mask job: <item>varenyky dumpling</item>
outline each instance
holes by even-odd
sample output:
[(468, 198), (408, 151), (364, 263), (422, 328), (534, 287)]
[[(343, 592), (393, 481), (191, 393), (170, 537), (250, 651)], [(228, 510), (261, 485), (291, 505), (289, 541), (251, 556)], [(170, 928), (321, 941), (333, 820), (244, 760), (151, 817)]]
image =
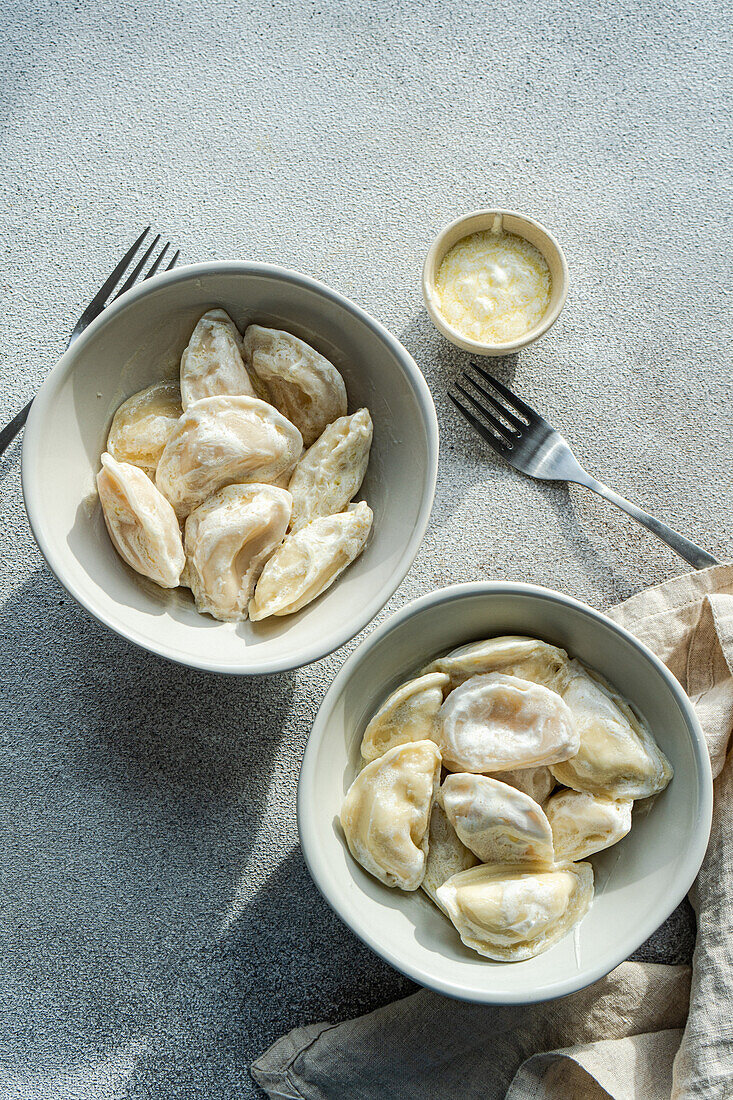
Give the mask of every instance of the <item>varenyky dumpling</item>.
[(249, 616), (252, 621), (294, 613), (308, 604), (327, 589), (364, 548), (372, 525), (372, 511), (363, 501), (345, 511), (331, 517), (320, 517), (294, 533), (290, 534), (267, 562), (255, 589), (255, 593), (249, 607)]
[(544, 803), (556, 785), (555, 779), (547, 765), (532, 768), (512, 770), (495, 773), (492, 777), (523, 792), (539, 804)]
[(571, 861), (581, 860), (619, 842), (631, 830), (633, 801), (626, 799), (611, 799), (604, 796), (570, 790), (562, 790), (551, 797), (546, 804), (545, 811), (552, 830), (556, 858)]
[(452, 689), (475, 675), (493, 672), (500, 672), (536, 682), (557, 691), (568, 660), (567, 652), (538, 639), (519, 636), (502, 636), (464, 645), (433, 661), (423, 671), (439, 671), (449, 674)]
[(249, 601), (265, 562), (285, 537), (293, 503), (287, 490), (266, 484), (228, 485), (217, 491), (189, 515), (185, 527), (185, 547), (187, 558), (187, 582), (193, 593), (197, 609), (223, 621), (239, 621), (247, 618)]
[(256, 398), (245, 396), (222, 396), (203, 399), (192, 404), (178, 422), (162, 454), (156, 473), (156, 484), (180, 517), (186, 516), (216, 490), (228, 484), (272, 482), (294, 466), (302, 451), (302, 441), (299, 431), (272, 406)]
[(440, 754), (434, 742), (426, 740), (397, 746), (364, 767), (352, 784), (343, 803), (340, 819), (349, 848), (355, 859), (370, 873), (387, 885), (410, 891), (418, 889), (424, 876), (428, 840), (428, 828), (433, 800), (440, 778)]
[(228, 314), (223, 309), (213, 309), (204, 314), (194, 329), (188, 345), (182, 354), (180, 368), (180, 388), (184, 410), (197, 401), (208, 397), (226, 395), (241, 395), (256, 396), (242, 357), (243, 343), (242, 338)]
[(292, 476), (292, 471), (285, 471), (287, 472), (267, 483), (275, 485), (280, 488), (283, 488), (289, 491), (288, 487)]
[(373, 431), (371, 416), (365, 407), (350, 416), (340, 417), (327, 426), (319, 438), (306, 452), (295, 467), (288, 488), (293, 497), (292, 531), (296, 531), (315, 518), (341, 512), (356, 494), (361, 486), (368, 464)]
[(331, 362), (302, 340), (287, 332), (251, 324), (245, 331), (244, 346), (247, 365), (255, 376), (255, 382), (266, 394), (268, 398), (301, 432), (305, 446), (310, 447), (329, 424), (347, 413), (347, 396), (343, 379)]
[(579, 736), (579, 749), (573, 758), (551, 764), (551, 769), (558, 782), (573, 789), (608, 795), (613, 798), (642, 799), (662, 791), (669, 783), (673, 774), (671, 766), (657, 745), (647, 727), (634, 713), (626, 702), (598, 679), (592, 677), (579, 662), (573, 661), (569, 666), (563, 697), (572, 714), (574, 724)]
[(107, 442), (107, 452), (119, 462), (126, 462), (139, 467), (154, 476), (160, 457), (182, 413), (181, 396), (177, 380), (164, 380), (156, 383), (134, 394), (119, 406), (112, 421)]
[(486, 776), (467, 773), (458, 773), (447, 776), (439, 792), (439, 801), (462, 843), (472, 851), (482, 863), (552, 863), (554, 858), (552, 833), (549, 821), (540, 806), (527, 795), (517, 789)]
[(133, 464), (119, 462), (107, 453), (101, 455), (102, 468), (97, 477), (97, 485), (105, 523), (112, 543), (124, 561), (140, 574), (149, 578), (164, 588), (177, 588), (185, 560), (179, 525), (172, 507), (146, 474)]
[(452, 876), (477, 864), (477, 858), (460, 840), (437, 799), (433, 804), (428, 835), (428, 847), (425, 871), (421, 886), (424, 891), (439, 908), (443, 908), (437, 897), (437, 889)]
[(361, 748), (362, 757), (368, 761), (375, 759), (397, 744), (426, 739), (434, 739), (436, 717), (443, 703), (443, 690), (448, 683), (448, 677), (441, 673), (432, 673), (407, 682), (398, 687), (382, 704), (368, 724), (363, 737)]
[(543, 865), (522, 867), (482, 864), (453, 876), (437, 890), (438, 900), (450, 918), (465, 945), (486, 957), (501, 961), (521, 961), (536, 956), (554, 945), (586, 914), (593, 897), (593, 870), (591, 864), (566, 862), (547, 867)]
[(474, 676), (465, 681), (448, 695), (439, 715), (436, 739), (442, 753), (444, 765), (451, 771), (492, 773), (547, 764), (568, 759), (578, 751), (579, 741), (570, 710), (557, 693), (539, 684), (501, 673), (489, 673)]

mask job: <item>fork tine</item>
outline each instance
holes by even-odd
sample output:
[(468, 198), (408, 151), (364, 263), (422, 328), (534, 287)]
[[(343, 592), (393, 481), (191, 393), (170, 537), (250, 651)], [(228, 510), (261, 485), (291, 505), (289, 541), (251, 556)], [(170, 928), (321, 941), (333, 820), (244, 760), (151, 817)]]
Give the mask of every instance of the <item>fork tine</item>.
[(468, 422), (481, 437), (502, 457), (507, 458), (508, 447), (481, 421), (452, 394), (449, 392), (448, 397)]
[[(132, 286), (155, 248), (160, 239), (160, 234), (158, 234), (121, 288), (115, 296), (114, 300)], [(169, 246), (168, 242), (164, 247), (159, 257), (145, 277), (143, 281), (155, 273)], [(175, 265), (180, 255), (180, 250), (177, 250), (172, 259), (164, 270), (171, 270)]]
[(149, 258), (160, 239), (160, 234), (158, 234), (146, 250), (142, 257), (136, 265), (112, 300), (114, 301), (131, 287), (132, 287), (145, 264)]
[(460, 383), (456, 383), (456, 387), (459, 391), (483, 416), (500, 436), (501, 441), (505, 443), (507, 446), (511, 446), (513, 435), (510, 429), (503, 424), (495, 417), (468, 391), (467, 391)]
[(157, 271), (170, 245), (169, 241), (167, 242), (154, 262), (150, 269), (144, 277), (144, 280), (151, 278)]
[(506, 419), (514, 430), (520, 435), (527, 427), (526, 423), (518, 418), (515, 414), (503, 405), (486, 389), (480, 385), (464, 370), (462, 375), (490, 404), (502, 417)]
[(518, 397), (505, 385), (497, 379), (484, 368), (473, 362), (470, 365), (487, 381), (488, 381), (505, 400), (511, 403), (517, 411), (523, 415), (531, 423), (542, 419), (533, 409)]
[(96, 317), (103, 307), (108, 296), (117, 284), (120, 278), (135, 255), (151, 228), (148, 225), (109, 275), (80, 317), (77, 327), (85, 328), (88, 319)]

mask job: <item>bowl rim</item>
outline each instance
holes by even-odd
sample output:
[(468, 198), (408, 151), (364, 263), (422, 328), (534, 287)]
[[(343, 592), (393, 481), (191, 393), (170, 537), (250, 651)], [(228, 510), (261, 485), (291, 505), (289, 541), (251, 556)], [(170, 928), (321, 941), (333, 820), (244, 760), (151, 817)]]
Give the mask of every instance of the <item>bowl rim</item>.
[[(307, 743), (302, 762), (297, 791), (297, 818), (300, 843), (306, 865), (317, 888), (326, 901), (357, 937), (394, 968), (422, 986), (458, 1000), (489, 1004), (531, 1004), (554, 999), (577, 991), (597, 981), (622, 962), (650, 936), (685, 897), (696, 877), (706, 852), (712, 823), (713, 781), (707, 745), (692, 704), (678, 681), (664, 664), (643, 642), (603, 613), (572, 597), (542, 586), (520, 583), (496, 581), (462, 583), (435, 590), (405, 605), (372, 631), (347, 659), (324, 696)], [(332, 892), (322, 874), (327, 862), (321, 851), (311, 811), (318, 749), (335, 701), (364, 658), (398, 627), (424, 610), (461, 597), (503, 595), (530, 595), (549, 602), (567, 605), (610, 629), (634, 648), (656, 669), (677, 703), (687, 726), (693, 746), (700, 809), (698, 824), (675, 889), (665, 895), (665, 915), (638, 925), (634, 932), (635, 946), (616, 954), (609, 964), (587, 967), (575, 975), (552, 983), (536, 996), (519, 991), (494, 995), (491, 990), (467, 990), (460, 983), (440, 980), (418, 966), (404, 963), (391, 947), (380, 942), (372, 932), (368, 921), (347, 915), (338, 892)]]
[[(556, 321), (565, 305), (569, 286), (569, 270), (564, 252), (555, 235), (540, 221), (519, 211), (497, 207), (487, 207), (473, 210), (459, 216), (443, 227), (434, 238), (425, 257), (422, 269), (421, 282), (423, 300), (430, 319), (441, 334), (457, 347), (475, 354), (493, 357), (500, 357), (513, 354), (532, 344), (546, 333)], [(537, 325), (522, 336), (501, 344), (487, 344), (464, 335), (447, 321), (436, 305), (434, 299), (434, 280), (430, 274), (435, 258), (448, 234), (470, 220), (480, 217), (490, 218), (497, 216), (507, 216), (529, 224), (544, 234), (549, 241), (558, 259), (562, 275), (561, 293), (555, 305), (544, 314)]]
[[(391, 598), (411, 567), (424, 537), (433, 507), (438, 469), (439, 435), (437, 416), (431, 392), (414, 358), (396, 337), (379, 321), (349, 298), (315, 278), (277, 264), (254, 261), (205, 261), (180, 266), (136, 285), (110, 304), (64, 352), (44, 380), (35, 396), (24, 431), (21, 462), (21, 482), (26, 511), (33, 536), (48, 566), (63, 587), (91, 617), (140, 648), (184, 666), (227, 675), (264, 675), (297, 669), (322, 659), (349, 641), (367, 626)], [(203, 644), (201, 655), (194, 658), (173, 647), (144, 636), (104, 613), (82, 594), (65, 567), (48, 535), (37, 494), (39, 451), (44, 425), (53, 414), (54, 400), (61, 386), (73, 371), (78, 352), (113, 318), (141, 298), (163, 286), (210, 276), (228, 274), (258, 275), (290, 283), (312, 291), (340, 306), (370, 329), (390, 350), (404, 372), (418, 403), (426, 434), (427, 456), (426, 480), (417, 521), (394, 570), (356, 618), (346, 619), (341, 627), (301, 648), (294, 656), (261, 661), (254, 665), (246, 659), (246, 645), (243, 649), (244, 659), (235, 665), (222, 665), (207, 657)]]

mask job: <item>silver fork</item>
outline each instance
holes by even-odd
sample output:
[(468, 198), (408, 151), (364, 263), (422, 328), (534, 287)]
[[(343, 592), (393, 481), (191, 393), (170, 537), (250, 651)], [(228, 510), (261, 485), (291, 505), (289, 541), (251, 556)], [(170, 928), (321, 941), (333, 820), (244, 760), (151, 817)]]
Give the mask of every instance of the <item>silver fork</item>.
[(543, 480), (572, 482), (592, 490), (624, 511), (664, 541), (683, 559), (697, 569), (718, 564), (718, 560), (706, 551), (594, 478), (581, 467), (565, 437), (507, 387), (486, 370), (472, 362), (472, 369), (492, 388), (493, 393), (467, 372), (462, 373), (471, 390), (456, 382), (456, 388), (478, 413), (480, 417), (450, 392), (449, 397), (476, 432), (511, 466), (529, 476)]
[[(129, 266), (137, 254), (151, 230), (149, 225), (122, 258), (89, 303), (75, 325), (67, 344), (67, 349), (88, 326), (109, 304), (134, 285), (160, 241), (160, 233), (153, 239), (119, 288), (118, 286)], [(32, 399), (0, 432), (0, 454), (1, 456), (23, 427), (27, 419), (32, 403)], [(171, 245), (167, 241), (141, 280), (145, 280), (153, 276), (159, 269)], [(169, 270), (174, 267), (180, 255), (178, 249), (164, 270)]]

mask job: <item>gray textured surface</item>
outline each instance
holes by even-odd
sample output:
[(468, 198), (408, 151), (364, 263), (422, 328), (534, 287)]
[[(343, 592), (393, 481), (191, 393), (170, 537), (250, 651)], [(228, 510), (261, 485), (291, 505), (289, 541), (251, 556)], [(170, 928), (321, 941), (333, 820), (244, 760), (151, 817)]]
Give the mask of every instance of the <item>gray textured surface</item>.
[[(565, 246), (573, 283), (566, 309), (552, 333), (505, 370), (570, 435), (592, 470), (715, 552), (730, 549), (730, 265), (726, 79), (726, 6), (713, 2), (607, 3), (506, 0), (484, 7), (460, 0), (256, 5), (59, 3), (26, 0), (2, 7), (0, 34), (3, 118), (0, 229), (0, 423), (30, 396), (64, 346), (64, 334), (121, 247), (148, 219), (182, 246), (185, 260), (235, 257), (277, 261), (315, 275), (348, 293), (387, 324), (417, 357), (435, 395), (443, 440), (433, 521), (415, 566), (383, 615), (437, 584), (489, 577), (545, 582), (602, 607), (679, 570), (677, 560), (632, 523), (584, 493), (530, 483), (501, 467), (465, 432), (445, 399), (445, 386), (465, 360), (432, 331), (420, 303), (418, 269), (432, 234), (455, 213), (484, 204), (514, 206), (547, 221)], [(254, 1097), (246, 1065), (291, 1025), (361, 1012), (406, 992), (409, 984), (355, 941), (315, 893), (298, 852), (294, 807), (298, 764), (315, 709), (349, 646), (314, 667), (261, 682), (231, 681), (180, 670), (137, 652), (87, 619), (48, 574), (30, 536), (21, 502), (17, 445), (0, 464), (0, 871), (0, 1098), (12, 1100)], [(691, 920), (683, 908), (643, 949), (645, 959), (678, 960), (690, 954)]]

